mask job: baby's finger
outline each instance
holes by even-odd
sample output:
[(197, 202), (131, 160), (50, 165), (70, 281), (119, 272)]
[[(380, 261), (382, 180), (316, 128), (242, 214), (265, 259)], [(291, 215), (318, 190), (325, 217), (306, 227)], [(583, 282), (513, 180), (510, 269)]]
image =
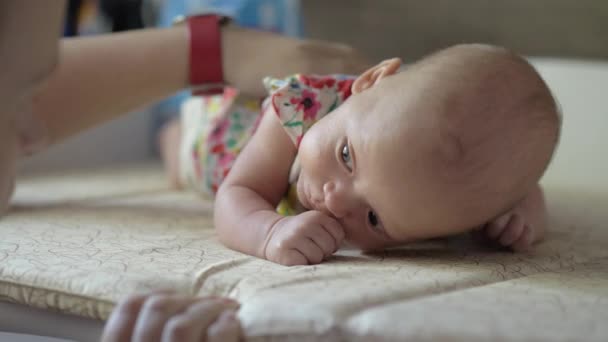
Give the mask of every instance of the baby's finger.
[(523, 220), (519, 214), (513, 214), (506, 227), (503, 231), (500, 237), (499, 241), (501, 245), (505, 246), (509, 246), (518, 239), (521, 235), (524, 229), (524, 224)]
[(218, 317), (224, 310), (236, 310), (239, 304), (229, 299), (218, 298), (216, 299), (208, 299), (204, 300), (200, 299), (191, 304), (186, 311), (180, 314), (176, 315), (169, 319), (162, 333), (162, 342), (176, 342), (201, 341), (206, 336), (206, 332), (208, 328)]
[(168, 319), (175, 314), (184, 310), (191, 304), (193, 298), (179, 295), (157, 295), (149, 298), (143, 305), (140, 313), (135, 324), (135, 328), (133, 334), (133, 341), (139, 341), (143, 342), (160, 340), (161, 334)]
[(339, 248), (343, 241), (345, 237), (345, 233), (344, 229), (340, 223), (336, 220), (328, 216), (326, 216), (322, 223), (323, 226), (328, 233), (330, 233), (336, 242), (337, 247)]
[(294, 247), (305, 256), (308, 264), (318, 264), (323, 260), (324, 256), (323, 250), (311, 239), (307, 237), (303, 237), (297, 241)]
[(234, 312), (230, 311), (224, 311), (216, 321), (211, 325), (207, 331), (207, 342), (228, 342), (239, 341), (242, 335), (242, 331), (238, 320)]
[(515, 241), (511, 246), (512, 250), (518, 252), (524, 252), (530, 250), (532, 243), (533, 231), (532, 227), (526, 224), (522, 233), (518, 240)]
[(167, 292), (169, 290), (161, 290), (148, 293), (132, 295), (124, 299), (117, 304), (105, 325), (101, 341), (104, 342), (131, 341), (131, 339), (137, 318), (144, 303), (151, 295)]
[(320, 247), (323, 252), (325, 258), (331, 255), (337, 250), (339, 246), (337, 240), (323, 227), (319, 227), (319, 229), (312, 230), (306, 233), (309, 238), (314, 241), (315, 244)]
[(499, 237), (506, 227), (508, 222), (511, 217), (510, 213), (501, 216), (495, 219), (488, 223), (485, 229), (486, 236), (491, 239), (496, 239)]
[(275, 261), (280, 264), (286, 266), (307, 265), (308, 261), (305, 255), (295, 248), (292, 248), (286, 251), (285, 251), (283, 255), (279, 256), (278, 260)]

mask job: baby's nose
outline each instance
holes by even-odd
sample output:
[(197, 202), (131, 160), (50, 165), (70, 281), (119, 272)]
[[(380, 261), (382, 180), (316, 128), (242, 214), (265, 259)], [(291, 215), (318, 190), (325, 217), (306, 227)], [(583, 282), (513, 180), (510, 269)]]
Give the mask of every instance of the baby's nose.
[(354, 202), (351, 192), (345, 184), (332, 181), (328, 181), (323, 187), (325, 206), (330, 213), (337, 218), (342, 218), (348, 215), (353, 210)]

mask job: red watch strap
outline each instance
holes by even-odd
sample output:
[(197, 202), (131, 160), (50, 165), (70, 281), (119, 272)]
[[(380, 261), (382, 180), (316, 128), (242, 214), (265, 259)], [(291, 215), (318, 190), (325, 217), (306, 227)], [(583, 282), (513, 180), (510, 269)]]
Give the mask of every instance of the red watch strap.
[(200, 95), (215, 94), (223, 92), (224, 84), (222, 62), (221, 33), (220, 25), (222, 18), (216, 15), (202, 15), (188, 18), (188, 23), (190, 35), (190, 83), (192, 87), (193, 95)]

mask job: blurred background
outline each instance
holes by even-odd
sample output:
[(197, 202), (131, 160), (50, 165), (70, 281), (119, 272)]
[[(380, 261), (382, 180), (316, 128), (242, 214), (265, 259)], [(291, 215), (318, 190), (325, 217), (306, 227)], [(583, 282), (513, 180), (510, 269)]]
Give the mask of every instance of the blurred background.
[[(407, 62), (444, 47), (458, 43), (481, 42), (506, 46), (525, 56), (591, 61), (596, 64), (608, 60), (608, 0), (521, 0), (499, 1), (477, 0), (268, 0), (74, 0), (69, 2), (66, 18), (65, 36), (88, 35), (148, 27), (169, 26), (176, 15), (197, 13), (205, 10), (214, 9), (233, 16), (239, 24), (289, 35), (337, 41), (349, 44), (361, 50), (373, 61), (398, 56)], [(67, 167), (94, 167), (116, 162), (147, 160), (156, 155), (154, 139), (159, 126), (178, 111), (179, 103), (189, 94), (181, 93), (159, 103), (83, 134), (26, 161), (23, 165), (24, 170), (46, 170)], [(601, 98), (608, 94), (608, 86), (598, 89), (594, 85), (584, 91)], [(575, 74), (585, 78), (598, 77), (597, 73)], [(567, 84), (570, 76), (561, 74), (558, 81)], [(582, 130), (576, 133), (583, 136), (589, 132)], [(591, 122), (599, 123), (594, 116)]]
[(499, 1), (477, 0), (373, 0), (304, 0), (302, 4), (306, 33), (312, 37), (342, 41), (362, 49), (371, 57), (379, 59), (389, 56), (399, 56), (406, 59), (417, 58), (430, 52), (459, 42), (483, 42), (506, 46), (520, 53), (533, 56), (562, 56), (601, 59), (608, 58), (608, 0), (519, 0)]

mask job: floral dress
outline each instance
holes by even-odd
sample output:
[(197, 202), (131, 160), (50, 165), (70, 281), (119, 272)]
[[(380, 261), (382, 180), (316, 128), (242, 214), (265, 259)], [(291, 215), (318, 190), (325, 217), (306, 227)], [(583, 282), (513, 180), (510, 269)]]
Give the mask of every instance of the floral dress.
[[(270, 95), (263, 101), (245, 96), (233, 88), (226, 88), (223, 94), (210, 96), (192, 98), (184, 103), (181, 110), (183, 135), (180, 150), (180, 176), (183, 183), (205, 196), (212, 197), (228, 174), (238, 155), (255, 132), (264, 114), (271, 105), (286, 132), (297, 148), (306, 131), (319, 120), (344, 102), (351, 94), (351, 87), (354, 80), (353, 76), (335, 75), (321, 77), (296, 74), (284, 79), (265, 78), (264, 83)], [(290, 186), (288, 193), (277, 209), (279, 213), (287, 215), (295, 214), (295, 186)], [(297, 171), (291, 170), (295, 177), (290, 177), (290, 183), (297, 181)]]

